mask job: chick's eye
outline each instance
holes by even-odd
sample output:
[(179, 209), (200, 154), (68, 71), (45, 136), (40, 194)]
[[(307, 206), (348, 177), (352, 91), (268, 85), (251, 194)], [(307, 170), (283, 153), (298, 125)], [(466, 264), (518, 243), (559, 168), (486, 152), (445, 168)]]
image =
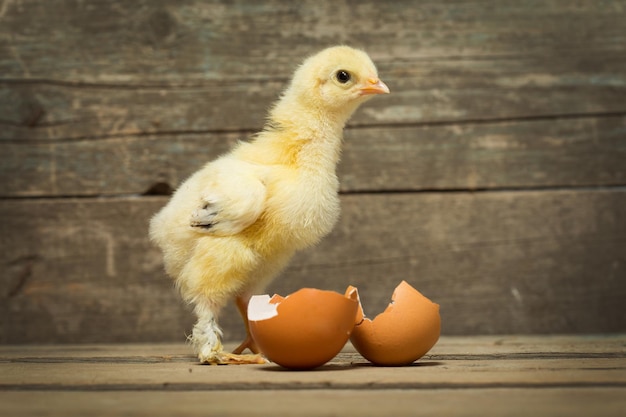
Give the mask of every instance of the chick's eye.
[(340, 83), (344, 84), (351, 80), (351, 76), (349, 72), (345, 70), (338, 70), (336, 74), (336, 78)]

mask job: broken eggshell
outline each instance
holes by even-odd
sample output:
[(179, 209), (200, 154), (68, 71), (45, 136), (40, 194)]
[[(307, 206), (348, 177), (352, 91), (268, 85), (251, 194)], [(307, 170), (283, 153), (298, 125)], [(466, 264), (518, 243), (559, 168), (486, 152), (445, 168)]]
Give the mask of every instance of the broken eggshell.
[[(374, 364), (384, 366), (399, 366), (411, 364), (429, 351), (439, 339), (441, 325), (439, 306), (428, 299), (406, 282), (402, 281), (396, 288), (392, 296), (392, 300), (386, 309), (372, 320), (365, 318), (362, 307), (359, 300), (355, 327), (350, 338), (354, 347), (361, 355)], [(349, 286), (345, 294), (352, 294), (356, 293), (356, 288)]]
[(346, 291), (345, 295), (332, 291), (304, 288), (284, 298), (277, 295), (271, 298), (267, 295), (256, 295), (251, 298), (248, 307), (248, 316), (250, 332), (260, 351), (270, 360), (286, 368), (295, 369), (310, 369), (323, 365), (339, 353), (348, 340), (353, 329), (358, 306), (358, 295), (356, 291)]

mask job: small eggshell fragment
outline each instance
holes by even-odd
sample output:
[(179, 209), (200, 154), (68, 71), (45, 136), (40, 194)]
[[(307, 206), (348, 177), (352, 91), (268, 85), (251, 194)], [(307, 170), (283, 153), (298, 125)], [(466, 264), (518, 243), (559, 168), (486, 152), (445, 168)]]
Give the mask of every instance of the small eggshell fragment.
[[(396, 288), (392, 296), (392, 301), (386, 309), (372, 320), (365, 318), (360, 301), (356, 319), (356, 325), (350, 339), (354, 347), (361, 355), (374, 364), (384, 366), (399, 366), (411, 364), (429, 351), (439, 339), (441, 325), (439, 306), (428, 299), (406, 282), (402, 281)], [(353, 293), (356, 289), (350, 286), (346, 293)]]
[(270, 298), (266, 295), (252, 296), (248, 309), (249, 326), (251, 335), (261, 352), (270, 360), (286, 368), (295, 369), (310, 369), (323, 365), (339, 353), (348, 340), (353, 329), (358, 306), (356, 291), (348, 291), (345, 296), (336, 292), (308, 288), (304, 288), (284, 298), (277, 296)]

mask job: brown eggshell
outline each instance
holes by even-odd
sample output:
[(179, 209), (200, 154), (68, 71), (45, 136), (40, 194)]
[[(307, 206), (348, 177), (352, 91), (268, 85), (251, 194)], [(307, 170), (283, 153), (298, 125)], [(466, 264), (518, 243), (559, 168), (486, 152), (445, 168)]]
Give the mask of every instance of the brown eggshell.
[[(392, 296), (392, 301), (386, 309), (372, 320), (364, 317), (362, 306), (359, 301), (356, 325), (350, 339), (353, 345), (360, 354), (374, 364), (384, 366), (399, 366), (411, 364), (429, 351), (439, 339), (441, 323), (439, 312), (439, 306), (431, 301), (403, 280), (396, 288)], [(356, 289), (350, 286), (346, 293), (354, 293)]]
[(322, 365), (338, 354), (348, 340), (353, 329), (358, 305), (356, 291), (348, 292), (345, 296), (336, 292), (308, 288), (304, 288), (284, 298), (277, 296), (270, 298), (266, 296), (255, 296), (251, 299), (248, 310), (250, 333), (262, 353), (270, 360), (284, 367), (292, 369), (311, 369)]

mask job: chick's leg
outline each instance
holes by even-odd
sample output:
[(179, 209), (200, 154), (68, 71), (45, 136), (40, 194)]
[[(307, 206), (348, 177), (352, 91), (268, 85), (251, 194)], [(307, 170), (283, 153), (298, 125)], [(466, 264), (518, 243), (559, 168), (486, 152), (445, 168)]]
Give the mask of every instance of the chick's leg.
[(222, 332), (217, 323), (216, 318), (216, 313), (218, 308), (207, 303), (201, 302), (197, 302), (194, 310), (198, 318), (196, 323), (193, 328), (192, 334), (189, 338), (191, 344), (201, 363), (207, 363), (216, 364), (221, 362), (221, 355), (223, 351), (221, 340)]
[(247, 347), (252, 353), (256, 354), (260, 353), (260, 352), (250, 333), (247, 311), (248, 301), (249, 303), (250, 297), (248, 296), (238, 296), (235, 301), (238, 309), (244, 322), (246, 330), (246, 339), (232, 352), (235, 354), (241, 354)]
[(194, 326), (190, 341), (201, 363), (217, 365), (232, 364), (262, 364), (267, 362), (261, 355), (257, 354), (245, 355), (225, 352), (221, 343), (222, 332), (217, 323), (216, 318), (216, 309), (202, 303), (196, 304), (195, 312), (198, 316), (198, 321)]

